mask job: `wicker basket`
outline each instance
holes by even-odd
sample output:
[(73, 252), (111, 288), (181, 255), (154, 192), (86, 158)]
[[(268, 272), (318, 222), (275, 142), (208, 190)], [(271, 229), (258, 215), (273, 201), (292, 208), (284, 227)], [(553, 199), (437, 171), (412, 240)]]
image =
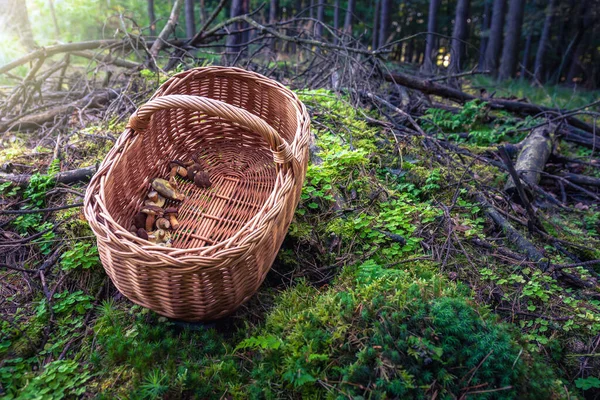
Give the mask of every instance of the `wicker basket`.
[[(95, 233), (103, 266), (117, 288), (132, 301), (168, 317), (191, 321), (216, 319), (232, 312), (255, 293), (269, 270), (288, 229), (298, 202), (307, 167), (310, 120), (305, 107), (291, 91), (280, 84), (261, 75), (236, 68), (211, 67), (194, 69), (175, 75), (162, 85), (150, 101), (138, 109), (131, 118), (127, 128), (105, 159), (88, 187), (85, 199), (85, 215)], [(183, 179), (178, 186), (187, 195), (179, 210), (180, 227), (174, 233), (173, 247), (161, 247), (139, 238), (128, 231), (134, 215), (140, 210), (153, 178), (169, 176), (169, 160), (189, 158), (196, 155), (214, 183), (209, 189), (201, 189)]]

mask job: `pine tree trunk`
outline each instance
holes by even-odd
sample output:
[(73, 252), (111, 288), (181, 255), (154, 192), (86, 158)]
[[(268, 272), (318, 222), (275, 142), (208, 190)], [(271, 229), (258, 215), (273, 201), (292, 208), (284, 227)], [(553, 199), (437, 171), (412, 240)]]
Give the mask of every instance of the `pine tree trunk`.
[(185, 0), (185, 15), (186, 31), (186, 35), (188, 38), (192, 38), (196, 32), (195, 22), (194, 3), (195, 0)]
[(569, 84), (573, 83), (574, 79), (578, 77), (584, 70), (583, 66), (581, 62), (589, 46), (589, 41), (586, 39), (590, 39), (588, 35), (584, 40), (580, 42), (575, 52), (572, 60), (570, 66), (567, 76), (566, 81)]
[(54, 6), (54, 4), (53, 0), (50, 0), (48, 1), (55, 29), (56, 38), (58, 39), (59, 38), (61, 34)]
[(372, 39), (372, 50), (376, 50), (379, 46), (378, 36), (379, 26), (380, 12), (381, 4), (381, 0), (376, 0), (373, 20)]
[(340, 24), (339, 25), (340, 19), (339, 21), (340, 15), (340, 0), (335, 0), (334, 7), (334, 31), (335, 29), (336, 33), (339, 28)]
[[(248, 14), (249, 12), (249, 1), (251, 0), (242, 0), (242, 10), (241, 15)], [(249, 34), (250, 34), (249, 30), (247, 30), (241, 34), (241, 37), (242, 43), (248, 43), (249, 41)], [(248, 23), (243, 22), (240, 27), (241, 29), (245, 29), (249, 27)], [(247, 50), (247, 46), (244, 50), (245, 54)]]
[(424, 61), (422, 69), (425, 73), (429, 74), (434, 71), (435, 61), (436, 46), (437, 40), (436, 36), (437, 30), (437, 16), (441, 1), (442, 0), (430, 0), (429, 6), (428, 23), (428, 32), (426, 38), (426, 47), (424, 57)]
[(208, 18), (205, 0), (200, 0), (200, 25), (203, 27)]
[(36, 49), (37, 45), (33, 37), (31, 26), (28, 16), (28, 12), (25, 1), (21, 0), (0, 0), (0, 31), (4, 31), (9, 35), (17, 36), (22, 46), (29, 50)]
[(519, 46), (521, 36), (524, 14), (524, 8), (526, 0), (510, 0), (508, 14), (501, 60), (498, 76), (499, 80), (505, 80), (514, 76), (516, 72), (518, 60)]
[(588, 1), (584, 0), (580, 6), (576, 33), (574, 37), (566, 51), (558, 71), (557, 80), (560, 81), (561, 76), (564, 72), (568, 81), (568, 72), (570, 72), (572, 64), (576, 62), (578, 56), (577, 54), (584, 38), (586, 32), (593, 22), (593, 16), (588, 7)]
[[(269, 24), (275, 24), (277, 20), (278, 6), (278, 0), (270, 0), (269, 15)], [(272, 38), (270, 45), (272, 51), (276, 51), (276, 40)]]
[(344, 33), (350, 36), (352, 36), (352, 26), (355, 3), (355, 0), (348, 0), (347, 8), (345, 17), (344, 26)]
[(277, 21), (278, 5), (278, 0), (270, 0), (269, 15), (269, 24), (273, 24)]
[(380, 0), (381, 2), (380, 8), (380, 12), (379, 33), (378, 46), (381, 47), (385, 46), (387, 42), (389, 33), (390, 7), (391, 0)]
[(462, 61), (464, 49), (464, 42), (467, 37), (467, 22), (469, 11), (470, 0), (458, 0), (456, 10), (454, 26), (452, 38), (450, 72), (453, 73), (459, 73), (462, 69)]
[(318, 0), (319, 2), (317, 8), (317, 18), (318, 22), (316, 26), (315, 33), (316, 37), (320, 39), (322, 37), (323, 33), (324, 16), (325, 0)]
[(491, 0), (485, 0), (484, 7), (481, 29), (481, 37), (479, 53), (478, 66), (479, 71), (484, 70), (485, 58), (485, 54), (489, 38), (490, 21), (491, 13)]
[(147, 2), (147, 6), (149, 22), (149, 30), (150, 36), (155, 36), (156, 34), (156, 19), (154, 7), (154, 0), (148, 0)]
[[(235, 46), (241, 43), (241, 35), (238, 33), (234, 33), (227, 35), (226, 44), (228, 52), (233, 52), (237, 49)], [(242, 15), (243, 5), (243, 0), (232, 0), (230, 10), (230, 19), (237, 16)], [(232, 30), (239, 30), (241, 24), (237, 23), (232, 26)]]
[(528, 73), (528, 63), (529, 55), (531, 47), (532, 39), (532, 32), (529, 32), (527, 36), (524, 52), (522, 61), (521, 63), (520, 80), (523, 81)]
[(498, 69), (498, 63), (502, 47), (503, 37), (503, 32), (505, 16), (506, 0), (494, 0), (493, 4), (492, 17), (489, 39), (485, 55), (484, 69), (490, 70), (496, 76)]
[(544, 23), (538, 46), (534, 67), (533, 75), (535, 80), (539, 82), (543, 81), (542, 80), (544, 67), (544, 59), (547, 48), (549, 43), (550, 33), (553, 18), (554, 10), (555, 9), (557, 0), (550, 0), (548, 6), (546, 10), (546, 14)]

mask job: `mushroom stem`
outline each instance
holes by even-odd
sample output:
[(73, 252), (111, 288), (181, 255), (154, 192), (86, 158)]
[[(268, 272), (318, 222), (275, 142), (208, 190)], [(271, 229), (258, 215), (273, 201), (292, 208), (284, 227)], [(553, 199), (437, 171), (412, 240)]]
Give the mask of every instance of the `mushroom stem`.
[(178, 229), (179, 225), (179, 223), (174, 214), (171, 214), (169, 217), (170, 224), (173, 230), (174, 230)]
[(152, 231), (153, 226), (155, 221), (155, 215), (151, 214), (150, 213), (147, 217), (145, 227), (146, 231)]

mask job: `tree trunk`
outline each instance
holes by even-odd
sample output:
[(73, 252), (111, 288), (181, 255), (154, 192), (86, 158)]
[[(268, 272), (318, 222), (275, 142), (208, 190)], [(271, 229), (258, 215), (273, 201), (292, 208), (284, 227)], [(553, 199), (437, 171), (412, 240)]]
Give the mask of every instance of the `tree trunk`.
[(560, 66), (557, 75), (557, 82), (560, 82), (561, 75), (565, 71), (567, 71), (566, 77), (568, 80), (568, 73), (570, 70), (572, 64), (576, 62), (578, 56), (578, 52), (583, 39), (586, 32), (593, 22), (593, 15), (588, 8), (588, 1), (583, 1), (580, 6), (577, 28), (576, 34), (567, 49)]
[(270, 0), (269, 15), (269, 22), (270, 24), (274, 24), (277, 20), (278, 6), (278, 0)]
[(554, 10), (555, 9), (557, 0), (550, 0), (548, 6), (546, 10), (546, 14), (544, 23), (536, 55), (533, 74), (536, 81), (541, 82), (543, 74), (545, 53), (549, 43), (550, 33), (553, 18)]
[(586, 52), (588, 48), (588, 40), (589, 36), (583, 39), (585, 40), (580, 42), (575, 52), (572, 60), (570, 66), (567, 76), (566, 80), (567, 84), (573, 83), (574, 79), (584, 71), (581, 61)]
[(458, 0), (457, 4), (452, 38), (450, 72), (453, 73), (459, 73), (462, 69), (462, 61), (464, 50), (464, 42), (467, 37), (467, 22), (469, 11), (470, 0)]
[[(226, 41), (227, 51), (230, 52), (236, 51), (236, 46), (240, 44), (242, 40), (240, 32), (227, 35)], [(242, 15), (243, 5), (243, 0), (232, 0), (230, 10), (230, 18), (236, 17)], [(240, 30), (240, 23), (237, 23), (233, 25), (232, 24), (231, 29), (236, 30)]]
[(350, 36), (352, 36), (352, 25), (354, 10), (355, 4), (355, 0), (348, 0), (347, 9), (345, 17), (344, 26), (344, 33)]
[(58, 22), (55, 11), (54, 4), (53, 0), (49, 0), (49, 6), (51, 13), (55, 30), (55, 34), (57, 39), (59, 38), (61, 33), (60, 30), (58, 23)]
[(519, 45), (521, 36), (524, 14), (524, 8), (526, 0), (510, 0), (502, 54), (501, 62), (499, 70), (498, 78), (502, 80), (509, 79), (515, 75), (518, 61)]
[(339, 25), (340, 19), (339, 21), (340, 15), (340, 0), (335, 0), (334, 7), (334, 31), (335, 29), (336, 33), (339, 28), (340, 24)]
[(428, 74), (433, 73), (435, 64), (434, 60), (437, 53), (436, 49), (437, 37), (436, 39), (437, 27), (437, 16), (441, 1), (442, 0), (430, 0), (429, 6), (428, 23), (428, 32), (426, 38), (426, 47), (424, 56), (423, 71)]
[(380, 12), (381, 4), (381, 0), (376, 0), (375, 7), (373, 22), (372, 37), (372, 50), (376, 50), (379, 46), (378, 36), (379, 26)]
[(200, 0), (200, 25), (203, 26), (206, 22), (208, 18), (207, 10), (206, 8), (206, 4), (205, 0)]
[(314, 1), (316, 0), (310, 0), (309, 7), (309, 17), (310, 19), (314, 19)]
[(319, 1), (317, 9), (317, 18), (318, 22), (316, 26), (315, 33), (316, 36), (319, 40), (322, 36), (323, 32), (324, 16), (325, 0), (317, 0)]
[(187, 38), (193, 38), (196, 32), (195, 21), (194, 4), (195, 0), (185, 0), (185, 14), (186, 30), (186, 34)]
[(484, 70), (485, 58), (485, 54), (489, 38), (490, 21), (491, 13), (491, 0), (485, 0), (484, 7), (481, 29), (481, 37), (479, 54), (478, 63), (478, 68), (480, 71)]
[(149, 24), (150, 36), (156, 36), (156, 20), (154, 4), (154, 0), (148, 0), (147, 5), (149, 21)]
[(25, 0), (0, 0), (0, 27), (0, 31), (4, 31), (9, 35), (14, 35), (19, 38), (20, 43), (29, 51), (33, 50), (38, 47), (33, 37)]
[[(249, 1), (251, 0), (242, 0), (242, 8), (241, 15), (244, 15), (249, 13)], [(241, 37), (242, 43), (248, 43), (249, 41), (249, 37), (250, 33), (249, 30), (247, 30), (241, 33)], [(240, 29), (245, 29), (249, 27), (248, 23), (242, 22), (244, 23), (241, 23)], [(246, 53), (247, 49), (247, 47), (245, 47), (243, 52)]]
[(522, 61), (521, 63), (520, 80), (523, 81), (528, 72), (528, 61), (531, 47), (532, 37), (532, 32), (529, 32), (527, 36), (524, 52)]
[[(277, 20), (278, 6), (278, 0), (270, 0), (269, 15), (269, 24), (275, 24)], [(272, 51), (276, 51), (276, 40), (272, 38), (270, 45)]]
[(484, 69), (492, 71), (495, 76), (498, 70), (498, 63), (502, 47), (506, 0), (494, 0), (492, 14), (492, 18), (488, 43), (485, 55), (485, 67)]
[[(554, 140), (554, 132), (555, 126), (551, 125), (544, 125), (533, 130), (526, 139), (522, 140), (522, 149), (518, 156), (515, 166), (516, 171), (524, 182), (537, 185), (539, 183), (541, 175), (539, 171), (543, 171), (547, 161), (552, 151)], [(513, 179), (509, 177), (505, 185), (504, 190), (510, 195), (514, 197), (517, 190), (516, 185)]]
[(378, 42), (378, 46), (382, 47), (386, 45), (388, 38), (389, 31), (390, 11), (390, 6), (391, 0), (380, 0), (381, 3), (380, 8), (379, 36)]
[(181, 8), (183, 4), (183, 0), (175, 0), (171, 13), (168, 20), (166, 24), (163, 28), (157, 39), (152, 46), (150, 50), (150, 54), (155, 58), (157, 57), (159, 52), (168, 38), (175, 29), (178, 21)]

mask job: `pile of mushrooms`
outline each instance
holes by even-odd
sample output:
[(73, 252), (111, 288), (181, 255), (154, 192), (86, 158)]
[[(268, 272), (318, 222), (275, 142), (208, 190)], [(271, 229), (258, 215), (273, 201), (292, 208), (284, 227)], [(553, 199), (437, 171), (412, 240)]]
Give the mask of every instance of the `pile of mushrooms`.
[(179, 191), (176, 176), (178, 175), (191, 181), (200, 188), (207, 188), (211, 186), (210, 177), (193, 156), (193, 160), (186, 162), (175, 160), (168, 163), (171, 169), (169, 179), (155, 178), (152, 182), (152, 189), (148, 194), (143, 207), (135, 216), (130, 231), (139, 237), (161, 246), (171, 247), (171, 230), (177, 230), (179, 227), (177, 207), (171, 207), (163, 208), (167, 199), (180, 202), (185, 201), (185, 195)]

